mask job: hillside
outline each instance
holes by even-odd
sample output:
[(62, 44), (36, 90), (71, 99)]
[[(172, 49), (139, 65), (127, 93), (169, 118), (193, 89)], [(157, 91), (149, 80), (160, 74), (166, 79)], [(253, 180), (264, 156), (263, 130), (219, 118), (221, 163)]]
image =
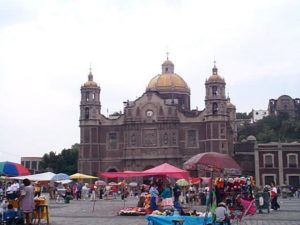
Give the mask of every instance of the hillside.
[(255, 123), (251, 124), (246, 124), (238, 130), (238, 140), (240, 141), (244, 139), (250, 135), (254, 135), (259, 143), (278, 142), (293, 142), (295, 141), (300, 142), (300, 118), (290, 118), (287, 114), (283, 113), (277, 116), (269, 116), (262, 119)]

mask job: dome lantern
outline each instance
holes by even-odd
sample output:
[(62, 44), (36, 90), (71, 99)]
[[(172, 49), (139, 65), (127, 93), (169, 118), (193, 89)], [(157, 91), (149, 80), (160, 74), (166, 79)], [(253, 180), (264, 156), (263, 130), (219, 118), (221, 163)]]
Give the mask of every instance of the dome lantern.
[(213, 74), (214, 75), (218, 75), (218, 70), (216, 66), (216, 61), (214, 61), (214, 66), (212, 70)]
[(93, 76), (91, 66), (90, 67), (90, 71), (88, 75), (88, 81), (84, 83), (84, 86), (87, 87), (97, 87), (98, 86), (96, 82), (93, 81)]
[(169, 57), (169, 52), (165, 53), (167, 54), (167, 59), (163, 62), (162, 67), (162, 74), (169, 74), (167, 73), (173, 74), (174, 72), (174, 64), (173, 64), (171, 60), (170, 62), (168, 55)]
[(224, 82), (224, 80), (218, 73), (218, 68), (216, 66), (216, 61), (214, 61), (214, 67), (212, 69), (212, 74), (208, 79), (209, 82), (214, 82), (219, 81)]

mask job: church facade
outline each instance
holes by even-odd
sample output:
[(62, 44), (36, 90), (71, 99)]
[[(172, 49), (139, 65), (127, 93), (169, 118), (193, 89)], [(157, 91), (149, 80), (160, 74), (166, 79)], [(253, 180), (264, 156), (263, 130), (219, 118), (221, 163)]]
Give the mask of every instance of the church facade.
[(123, 112), (112, 117), (106, 117), (101, 112), (101, 89), (95, 81), (92, 72), (88, 76), (88, 80), (81, 87), (80, 116), (80, 148), (78, 158), (78, 168), (80, 172), (96, 175), (100, 172), (109, 171), (140, 170), (147, 169), (165, 162), (181, 168), (184, 162), (196, 154), (213, 151), (233, 155), (233, 145), (236, 140), (237, 132), (235, 123), (236, 115), (236, 108), (225, 94), (226, 82), (219, 74), (215, 64), (211, 74), (205, 82), (205, 109), (201, 110), (190, 109), (190, 89), (182, 77), (174, 72), (174, 65), (168, 58), (163, 63), (161, 67), (162, 72), (150, 80), (144, 93), (134, 101), (125, 102)]

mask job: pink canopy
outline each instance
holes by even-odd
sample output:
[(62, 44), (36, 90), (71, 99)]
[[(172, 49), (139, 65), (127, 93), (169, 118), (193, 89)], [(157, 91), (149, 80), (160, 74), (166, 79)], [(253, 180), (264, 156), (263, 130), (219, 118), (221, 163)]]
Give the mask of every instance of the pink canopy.
[(164, 163), (160, 165), (150, 169), (144, 171), (145, 174), (154, 175), (164, 175), (175, 178), (179, 179), (183, 178), (185, 179), (189, 179), (189, 175), (188, 171), (178, 168), (167, 163)]
[(167, 163), (165, 163), (150, 169), (143, 171), (134, 171), (114, 172), (104, 172), (100, 173), (100, 176), (111, 178), (123, 177), (124, 178), (128, 177), (143, 176), (148, 176), (163, 175), (179, 179), (182, 178), (188, 179), (189, 175), (188, 171), (178, 168)]

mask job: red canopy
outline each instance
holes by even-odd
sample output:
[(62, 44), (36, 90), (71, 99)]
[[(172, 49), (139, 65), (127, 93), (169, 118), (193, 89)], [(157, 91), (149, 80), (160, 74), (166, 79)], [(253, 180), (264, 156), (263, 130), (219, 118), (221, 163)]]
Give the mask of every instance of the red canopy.
[(128, 177), (141, 176), (148, 176), (163, 175), (179, 179), (182, 178), (188, 179), (189, 175), (188, 171), (178, 168), (167, 163), (165, 163), (150, 169), (143, 171), (134, 171), (114, 172), (104, 172), (100, 173), (100, 177), (101, 176), (109, 178), (123, 177), (124, 178)]
[(184, 163), (184, 168), (187, 169), (195, 169), (198, 164), (200, 168), (206, 170), (210, 170), (227, 173), (228, 174), (239, 174), (241, 173), (241, 169), (237, 162), (227, 154), (223, 154), (215, 152), (207, 152), (205, 153), (201, 153), (194, 156), (188, 160)]

